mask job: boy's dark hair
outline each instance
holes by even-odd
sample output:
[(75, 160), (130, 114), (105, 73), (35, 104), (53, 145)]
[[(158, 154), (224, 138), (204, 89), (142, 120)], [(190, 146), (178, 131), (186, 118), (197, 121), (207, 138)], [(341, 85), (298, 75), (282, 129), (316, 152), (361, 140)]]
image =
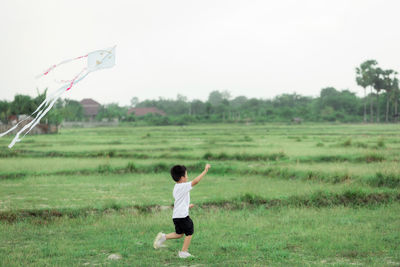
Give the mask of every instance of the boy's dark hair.
[(178, 182), (182, 176), (185, 176), (186, 168), (184, 165), (176, 165), (172, 167), (170, 173), (171, 171), (171, 175), (174, 181)]

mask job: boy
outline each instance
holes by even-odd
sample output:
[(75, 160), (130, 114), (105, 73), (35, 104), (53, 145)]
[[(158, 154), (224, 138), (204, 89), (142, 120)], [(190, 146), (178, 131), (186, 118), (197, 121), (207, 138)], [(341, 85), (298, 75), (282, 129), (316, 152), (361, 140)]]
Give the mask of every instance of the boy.
[(186, 167), (182, 165), (176, 165), (171, 168), (171, 175), (176, 183), (173, 190), (174, 201), (173, 216), (172, 216), (175, 227), (175, 232), (166, 234), (159, 232), (155, 240), (153, 246), (156, 249), (160, 248), (167, 239), (178, 239), (186, 235), (182, 249), (177, 255), (181, 258), (186, 258), (192, 256), (188, 251), (188, 250), (194, 230), (193, 222), (189, 216), (189, 208), (193, 208), (193, 204), (190, 204), (190, 191), (206, 174), (211, 166), (206, 164), (204, 171), (192, 181), (188, 182)]

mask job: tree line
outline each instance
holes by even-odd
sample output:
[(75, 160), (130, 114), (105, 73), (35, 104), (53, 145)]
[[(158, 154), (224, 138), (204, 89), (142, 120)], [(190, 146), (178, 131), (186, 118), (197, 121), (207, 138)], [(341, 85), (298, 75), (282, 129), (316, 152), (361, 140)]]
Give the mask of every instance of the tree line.
[[(161, 97), (156, 100), (147, 100), (141, 101), (136, 97), (131, 98), (131, 106), (120, 106), (116, 103), (102, 105), (95, 120), (110, 120), (116, 118), (120, 120), (137, 124), (164, 125), (181, 125), (199, 122), (286, 122), (294, 119), (299, 120), (317, 122), (368, 122), (378, 122), (382, 121), (389, 122), (397, 122), (398, 118), (399, 84), (396, 71), (390, 69), (386, 70), (379, 67), (375, 60), (367, 60), (355, 69), (357, 83), (364, 91), (362, 98), (347, 89), (339, 90), (333, 87), (322, 88), (318, 97), (303, 96), (296, 93), (278, 95), (271, 99), (249, 98), (245, 96), (232, 97), (229, 91), (212, 91), (206, 101), (196, 100), (189, 101), (187, 97), (179, 95), (174, 99), (166, 99)], [(34, 98), (24, 95), (16, 95), (12, 102), (0, 101), (0, 120), (6, 124), (10, 115), (25, 114), (31, 114), (44, 99), (46, 95), (46, 91)], [(85, 121), (84, 110), (78, 101), (67, 99), (57, 101), (55, 106), (45, 118), (50, 123), (58, 124), (64, 121)], [(155, 107), (165, 112), (166, 116), (148, 114), (140, 117), (126, 113), (130, 107)], [(380, 110), (385, 110), (385, 114), (381, 114)]]
[[(378, 64), (376, 60), (367, 60), (361, 64), (356, 69), (356, 83), (364, 89), (364, 104), (363, 119), (365, 123), (367, 120), (367, 103), (366, 92), (368, 87), (370, 90), (370, 96), (376, 95), (376, 122), (380, 122), (381, 118), (380, 111), (382, 106), (379, 99), (380, 93), (383, 90), (386, 100), (386, 104), (385, 121), (389, 123), (390, 115), (394, 116), (397, 121), (398, 113), (399, 87), (399, 82), (397, 76), (397, 72), (391, 69), (383, 69), (377, 66)], [(374, 122), (374, 103), (373, 99), (369, 99), (370, 108), (369, 112), (370, 122)], [(390, 108), (390, 103), (392, 103), (392, 111)]]

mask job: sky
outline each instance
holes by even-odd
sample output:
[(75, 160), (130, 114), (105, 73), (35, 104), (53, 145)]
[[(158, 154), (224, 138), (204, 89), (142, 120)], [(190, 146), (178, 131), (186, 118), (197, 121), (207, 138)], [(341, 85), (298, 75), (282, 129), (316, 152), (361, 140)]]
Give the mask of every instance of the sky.
[(63, 60), (116, 45), (116, 64), (114, 68), (94, 72), (66, 93), (64, 97), (77, 100), (90, 97), (103, 104), (114, 103), (129, 105), (131, 97), (137, 97), (141, 100), (164, 98), (175, 99), (179, 93), (192, 99), (206, 100), (212, 90), (229, 91), (233, 97), (241, 95), (258, 98), (269, 99), (284, 93), (296, 93), (309, 96), (318, 96), (322, 88), (332, 86), (340, 90), (348, 89), (362, 96), (363, 90), (355, 83), (355, 68), (368, 59), (376, 59), (382, 68), (391, 68), (400, 72), (400, 22), (398, 18), (400, 1), (394, 0), (291, 0), (270, 1), (246, 0), (148, 0), (144, 1), (62, 0), (1, 0), (0, 5), (0, 100), (12, 100), (15, 94), (26, 94), (34, 97), (47, 86), (51, 92), (61, 86), (53, 81), (73, 79), (74, 64), (68, 69), (59, 68), (55, 77), (34, 78), (50, 66)]

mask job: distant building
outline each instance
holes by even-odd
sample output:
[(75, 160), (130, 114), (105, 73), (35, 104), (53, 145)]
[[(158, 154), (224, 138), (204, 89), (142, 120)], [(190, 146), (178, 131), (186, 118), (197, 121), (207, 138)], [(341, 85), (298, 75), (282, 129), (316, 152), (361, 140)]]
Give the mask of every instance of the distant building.
[(8, 118), (8, 122), (12, 124), (10, 125), (14, 125), (18, 123), (18, 116), (16, 115), (10, 115)]
[(129, 109), (127, 113), (128, 115), (133, 114), (136, 116), (143, 116), (147, 114), (158, 114), (165, 117), (166, 113), (160, 110), (155, 107), (147, 107), (145, 108), (133, 108)]
[[(8, 124), (5, 124), (0, 121), (0, 132), (4, 132), (7, 131), (13, 127), (18, 123), (20, 124), (13, 130), (8, 134), (15, 134), (28, 124), (32, 122), (33, 118), (33, 117), (30, 116), (25, 114), (21, 114), (19, 115), (10, 115), (8, 118)], [(46, 123), (40, 123), (35, 126), (29, 133), (31, 135), (36, 134), (40, 134), (57, 133), (59, 129), (59, 125), (50, 125), (47, 123), (47, 119), (46, 118)]]
[(80, 101), (80, 103), (82, 106), (83, 107), (85, 116), (90, 120), (94, 120), (97, 115), (99, 112), (99, 111), (101, 104), (89, 98), (90, 99), (84, 99)]
[(301, 124), (303, 120), (301, 119), (303, 118), (296, 117), (294, 118), (292, 118), (292, 122), (296, 123), (297, 124)]

